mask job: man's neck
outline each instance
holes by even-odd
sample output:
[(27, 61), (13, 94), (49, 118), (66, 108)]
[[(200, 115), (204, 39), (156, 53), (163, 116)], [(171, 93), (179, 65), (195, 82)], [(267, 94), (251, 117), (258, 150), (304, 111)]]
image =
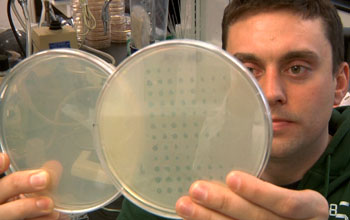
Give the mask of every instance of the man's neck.
[(303, 154), (289, 158), (275, 158), (271, 157), (266, 168), (265, 169), (261, 177), (264, 180), (280, 186), (291, 184), (301, 180), (308, 171), (317, 161), (321, 156), (327, 147), (332, 137), (330, 135), (327, 142), (318, 152), (306, 152)]
[(307, 165), (294, 160), (295, 161), (286, 161), (270, 160), (269, 163), (260, 178), (264, 180), (280, 186), (285, 185), (291, 184), (295, 182), (300, 181), (308, 170), (312, 167), (313, 164)]

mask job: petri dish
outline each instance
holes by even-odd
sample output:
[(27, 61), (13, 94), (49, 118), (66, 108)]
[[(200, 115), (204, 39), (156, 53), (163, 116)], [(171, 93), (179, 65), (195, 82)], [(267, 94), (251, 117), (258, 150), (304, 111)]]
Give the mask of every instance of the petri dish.
[(52, 181), (50, 188), (47, 192), (41, 193), (53, 198), (56, 210), (67, 213), (82, 213), (91, 211), (109, 203), (118, 197), (120, 193), (101, 166), (93, 142), (92, 132), (96, 102), (100, 91), (109, 75), (116, 69), (99, 58), (85, 52), (71, 49), (56, 49), (38, 53), (29, 57), (16, 65), (5, 79), (0, 90), (0, 113), (1, 121), (0, 136), (1, 150), (9, 155), (11, 162), (10, 172), (32, 169), (44, 168), (51, 173)]
[(198, 179), (211, 180), (224, 182), (229, 170), (241, 170), (259, 176), (268, 161), (272, 137), (270, 110), (261, 90), (249, 71), (237, 60), (222, 50), (207, 43), (191, 40), (170, 40), (153, 44), (138, 51), (118, 66), (115, 73), (109, 77), (102, 90), (97, 102), (95, 129), (95, 140), (102, 163), (116, 185), (122, 188), (124, 196), (143, 209), (160, 216), (177, 219), (175, 205), (178, 198), (187, 193), (191, 184)]

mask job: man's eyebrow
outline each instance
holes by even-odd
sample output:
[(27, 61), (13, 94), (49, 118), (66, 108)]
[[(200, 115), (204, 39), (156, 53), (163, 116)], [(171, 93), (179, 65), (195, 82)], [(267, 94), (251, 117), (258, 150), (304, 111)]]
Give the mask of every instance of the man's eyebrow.
[(234, 54), (233, 55), (233, 56), (240, 60), (259, 60), (258, 57), (251, 53), (236, 53)]
[[(320, 57), (314, 52), (310, 50), (297, 50), (295, 51), (290, 51), (288, 52), (279, 59), (280, 62), (283, 62), (297, 59), (301, 59), (310, 60), (314, 62), (318, 62), (320, 59)], [(252, 62), (260, 64), (262, 63), (262, 61), (259, 57), (254, 54), (250, 53), (243, 53), (239, 52), (232, 55), (242, 62)]]
[(258, 57), (255, 55), (251, 53), (236, 53), (232, 55), (240, 61), (244, 63), (245, 62), (250, 62), (254, 63), (258, 65), (263, 65), (263, 61)]
[(314, 62), (318, 62), (320, 59), (320, 58), (315, 52), (308, 50), (297, 50), (295, 51), (291, 51), (285, 54), (280, 60), (283, 61), (288, 61), (298, 59), (302, 59), (309, 60)]

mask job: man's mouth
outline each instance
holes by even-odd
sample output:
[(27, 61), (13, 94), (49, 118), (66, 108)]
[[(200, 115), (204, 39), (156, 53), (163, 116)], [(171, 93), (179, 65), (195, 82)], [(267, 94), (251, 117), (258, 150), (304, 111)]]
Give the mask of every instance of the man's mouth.
[(276, 117), (272, 117), (272, 121), (273, 129), (274, 132), (280, 132), (284, 130), (289, 129), (290, 127), (293, 123), (294, 122), (288, 119), (280, 118)]

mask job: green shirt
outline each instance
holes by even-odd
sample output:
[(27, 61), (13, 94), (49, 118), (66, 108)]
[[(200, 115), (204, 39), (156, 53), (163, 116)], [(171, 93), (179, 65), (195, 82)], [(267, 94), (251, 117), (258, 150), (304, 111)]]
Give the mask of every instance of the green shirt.
[[(341, 108), (334, 109), (329, 124), (329, 132), (333, 137), (326, 150), (315, 164), (305, 175), (298, 185), (296, 189), (311, 189), (320, 192), (328, 200), (329, 206), (329, 220), (350, 219), (350, 107), (339, 107)], [(159, 220), (166, 219), (151, 214), (136, 206), (126, 199), (125, 199), (122, 207), (122, 211), (116, 220)]]

